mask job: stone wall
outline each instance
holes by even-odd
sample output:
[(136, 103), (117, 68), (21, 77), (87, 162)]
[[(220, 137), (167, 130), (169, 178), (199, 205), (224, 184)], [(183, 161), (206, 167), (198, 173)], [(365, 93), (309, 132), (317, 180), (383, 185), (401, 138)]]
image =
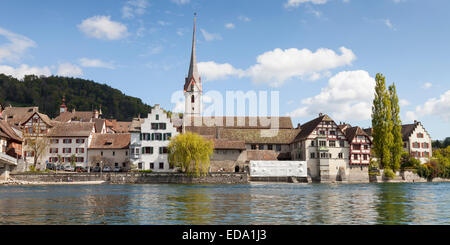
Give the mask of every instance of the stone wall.
[(247, 173), (211, 173), (207, 176), (201, 177), (194, 177), (179, 173), (102, 173), (104, 174), (96, 173), (61, 173), (56, 174), (52, 173), (46, 174), (11, 174), (10, 176), (18, 181), (39, 182), (73, 182), (96, 181), (107, 181), (113, 184), (158, 184), (162, 183), (179, 184), (198, 184), (202, 183), (221, 184), (245, 184), (249, 182)]
[(369, 182), (368, 166), (352, 166), (349, 168), (348, 181), (351, 182)]

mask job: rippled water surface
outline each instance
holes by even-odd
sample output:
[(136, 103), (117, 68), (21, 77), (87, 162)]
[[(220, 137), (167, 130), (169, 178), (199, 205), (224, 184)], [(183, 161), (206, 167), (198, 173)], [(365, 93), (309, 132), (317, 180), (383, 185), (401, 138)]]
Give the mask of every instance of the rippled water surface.
[(371, 184), (289, 184), (265, 183), (263, 184), (235, 185), (127, 185), (35, 186), (0, 186), (0, 224), (237, 224), (402, 224), (450, 224), (450, 183), (409, 183)]

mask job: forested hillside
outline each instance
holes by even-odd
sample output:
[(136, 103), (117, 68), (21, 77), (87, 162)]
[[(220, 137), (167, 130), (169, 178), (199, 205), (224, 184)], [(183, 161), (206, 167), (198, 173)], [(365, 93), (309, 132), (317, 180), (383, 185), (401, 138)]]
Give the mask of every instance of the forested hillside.
[(38, 106), (40, 112), (47, 114), (52, 118), (56, 117), (59, 113), (59, 107), (64, 95), (66, 99), (66, 104), (70, 112), (74, 108), (78, 111), (90, 111), (101, 106), (103, 114), (103, 118), (113, 118), (122, 121), (129, 121), (140, 114), (144, 116), (151, 111), (151, 106), (144, 104), (141, 99), (125, 95), (120, 90), (112, 88), (110, 86), (83, 79), (54, 76), (48, 77), (39, 77), (32, 75), (26, 76), (23, 81), (0, 73), (0, 104), (4, 106), (12, 105), (13, 106)]

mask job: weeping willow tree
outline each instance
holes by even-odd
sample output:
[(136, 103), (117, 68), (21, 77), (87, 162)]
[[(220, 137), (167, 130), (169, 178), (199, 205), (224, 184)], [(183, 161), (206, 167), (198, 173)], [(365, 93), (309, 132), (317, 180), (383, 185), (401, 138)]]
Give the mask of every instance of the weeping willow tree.
[(187, 133), (179, 135), (171, 139), (168, 147), (169, 155), (169, 160), (171, 167), (176, 167), (180, 168), (182, 172), (186, 173), (189, 175), (199, 176), (203, 176), (207, 174), (209, 169), (210, 163), (210, 158), (213, 154), (214, 145), (211, 140), (207, 140), (201, 136), (195, 133), (187, 132)]

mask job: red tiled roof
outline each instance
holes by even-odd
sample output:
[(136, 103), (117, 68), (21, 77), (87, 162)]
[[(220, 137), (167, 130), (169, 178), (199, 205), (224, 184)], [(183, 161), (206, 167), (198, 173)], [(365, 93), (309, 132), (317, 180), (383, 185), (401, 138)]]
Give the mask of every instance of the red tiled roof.
[(131, 137), (130, 139), (130, 134), (100, 134), (96, 133), (93, 137), (91, 144), (88, 149), (127, 149), (129, 148)]

